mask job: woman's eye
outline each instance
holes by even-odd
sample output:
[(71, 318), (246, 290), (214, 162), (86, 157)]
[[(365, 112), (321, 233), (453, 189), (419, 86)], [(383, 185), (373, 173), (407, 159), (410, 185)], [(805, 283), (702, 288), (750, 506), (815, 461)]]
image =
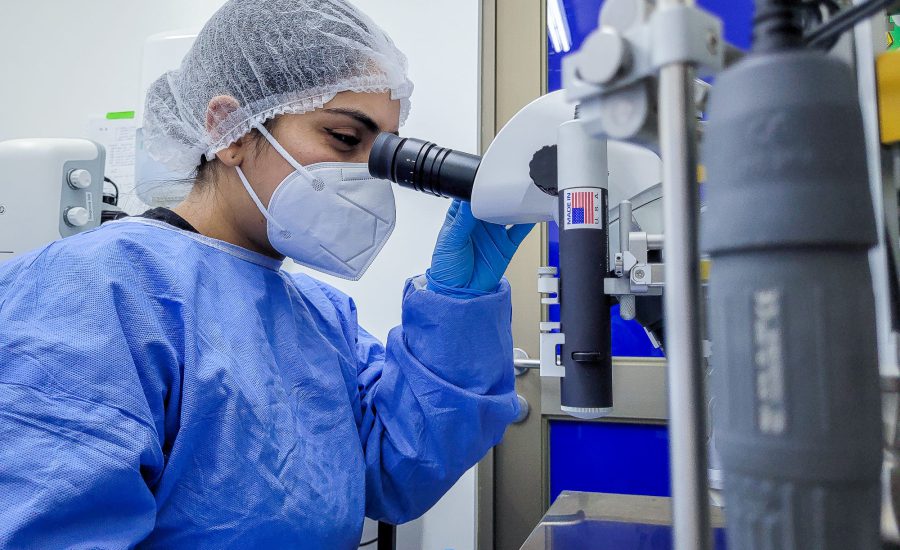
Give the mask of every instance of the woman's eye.
[(347, 146), (355, 146), (360, 144), (361, 140), (354, 136), (332, 131), (328, 131), (329, 135), (336, 140)]

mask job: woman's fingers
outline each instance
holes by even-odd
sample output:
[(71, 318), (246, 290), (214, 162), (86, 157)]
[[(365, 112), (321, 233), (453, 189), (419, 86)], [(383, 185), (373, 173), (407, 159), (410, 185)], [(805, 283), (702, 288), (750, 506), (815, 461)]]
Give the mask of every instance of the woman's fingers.
[(444, 223), (447, 224), (451, 223), (455, 218), (458, 212), (460, 205), (461, 201), (457, 200), (453, 200), (447, 212)]
[(507, 229), (507, 234), (510, 240), (515, 246), (519, 246), (521, 243), (527, 236), (533, 228), (535, 224), (517, 224)]
[(478, 221), (474, 217), (471, 211), (471, 206), (469, 202), (460, 202), (454, 223), (467, 233), (471, 233)]

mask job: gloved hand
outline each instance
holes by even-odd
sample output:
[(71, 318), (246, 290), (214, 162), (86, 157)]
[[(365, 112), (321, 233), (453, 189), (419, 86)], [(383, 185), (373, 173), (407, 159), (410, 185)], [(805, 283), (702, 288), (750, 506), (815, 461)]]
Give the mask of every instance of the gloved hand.
[(449, 208), (444, 224), (439, 234), (433, 255), (431, 267), (426, 273), (429, 289), (442, 294), (459, 297), (483, 295), (495, 291), (507, 267), (518, 247), (532, 229), (535, 224), (523, 224), (510, 227), (486, 222), (473, 218), (470, 203), (455, 200)]

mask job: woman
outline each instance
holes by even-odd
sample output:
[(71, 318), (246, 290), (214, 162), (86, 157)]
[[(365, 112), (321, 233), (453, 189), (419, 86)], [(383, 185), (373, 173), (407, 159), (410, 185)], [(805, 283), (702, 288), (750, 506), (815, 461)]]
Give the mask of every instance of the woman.
[(281, 271), (283, 257), (344, 278), (359, 278), (393, 229), (394, 205), (390, 184), (370, 179), (362, 164), (378, 131), (396, 132), (410, 105), (405, 58), (371, 21), (342, 0), (231, 0), (204, 27), (180, 69), (159, 78), (148, 94), (144, 131), (148, 150), (175, 169), (197, 169), (197, 181), (187, 199), (172, 211), (159, 209), (57, 242), (3, 266), (0, 278), (0, 548), (240, 547), (355, 548), (365, 516), (400, 523), (421, 515), (500, 438), (517, 411), (512, 368), (509, 289), (501, 274), (530, 227), (503, 228), (474, 220), (467, 204), (452, 205), (426, 275), (409, 280), (404, 291), (402, 326), (392, 330), (385, 348), (357, 324), (353, 300), (315, 279)]

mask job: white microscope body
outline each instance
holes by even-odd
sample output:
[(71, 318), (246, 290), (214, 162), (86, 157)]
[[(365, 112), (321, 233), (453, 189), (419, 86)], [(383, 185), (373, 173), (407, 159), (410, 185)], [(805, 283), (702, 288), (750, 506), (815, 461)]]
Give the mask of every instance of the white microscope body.
[[(532, 176), (529, 171), (534, 155), (543, 148), (558, 145), (558, 127), (574, 118), (574, 105), (566, 100), (565, 91), (561, 90), (540, 97), (522, 109), (501, 129), (484, 154), (473, 185), (471, 202), (474, 215), (481, 220), (503, 224), (558, 221), (557, 197), (547, 194), (532, 183)], [(661, 162), (657, 154), (648, 149), (627, 142), (607, 141), (607, 152), (609, 179), (609, 205), (614, 208), (623, 200), (630, 200), (661, 182)], [(618, 248), (618, 241), (611, 236), (610, 241), (612, 253)]]

